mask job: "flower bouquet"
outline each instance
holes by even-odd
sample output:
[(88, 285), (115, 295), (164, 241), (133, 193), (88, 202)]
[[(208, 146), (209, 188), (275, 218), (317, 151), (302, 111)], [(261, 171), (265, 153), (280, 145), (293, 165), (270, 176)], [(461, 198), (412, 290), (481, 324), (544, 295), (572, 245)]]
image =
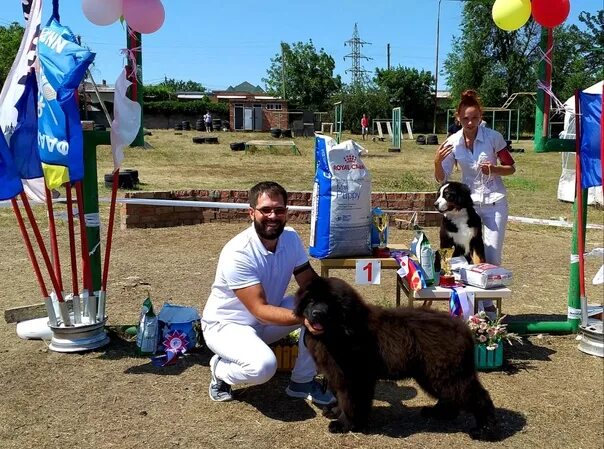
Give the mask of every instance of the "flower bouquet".
[(482, 311), (477, 314), (470, 316), (468, 320), (469, 327), (472, 332), (475, 342), (475, 362), (477, 370), (486, 370), (500, 367), (503, 362), (503, 347), (502, 343), (504, 340), (511, 344), (515, 341), (522, 343), (522, 339), (518, 334), (507, 332), (507, 325), (501, 323), (505, 315), (495, 320), (490, 320), (485, 312)]

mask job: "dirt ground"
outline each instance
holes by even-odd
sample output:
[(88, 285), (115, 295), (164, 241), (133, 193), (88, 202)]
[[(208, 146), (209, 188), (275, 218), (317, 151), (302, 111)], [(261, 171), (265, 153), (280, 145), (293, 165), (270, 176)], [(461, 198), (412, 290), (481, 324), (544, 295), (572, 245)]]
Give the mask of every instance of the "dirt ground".
[[(370, 434), (331, 435), (327, 431), (327, 421), (317, 409), (303, 401), (289, 398), (284, 392), (288, 376), (281, 372), (265, 385), (236, 389), (237, 400), (229, 403), (212, 403), (207, 396), (210, 353), (204, 348), (187, 356), (171, 367), (157, 368), (134, 353), (134, 344), (112, 333), (109, 346), (82, 355), (51, 352), (44, 341), (18, 339), (14, 324), (0, 323), (0, 448), (105, 448), (122, 447), (168, 448), (179, 447), (212, 449), (219, 448), (438, 448), (602, 448), (604, 443), (603, 420), (603, 360), (578, 351), (575, 335), (557, 336), (542, 335), (526, 338), (523, 346), (506, 346), (503, 370), (480, 374), (493, 399), (504, 436), (500, 443), (473, 442), (467, 433), (474, 421), (465, 414), (451, 422), (429, 421), (420, 416), (421, 407), (433, 403), (413, 381), (380, 383), (377, 390)], [(210, 290), (221, 245), (247, 225), (243, 223), (221, 223), (173, 228), (116, 230), (108, 294), (107, 312), (110, 326), (134, 324), (148, 291), (158, 309), (165, 301), (202, 308)], [(571, 230), (509, 224), (503, 264), (514, 272), (513, 297), (504, 301), (503, 311), (515, 319), (564, 319), (566, 314)], [(0, 211), (0, 310), (40, 302), (35, 279), (9, 208)], [(394, 272), (388, 272), (380, 286), (359, 288), (366, 299), (384, 305), (394, 305)], [(588, 297), (598, 303), (603, 291), (589, 284), (600, 262), (588, 261)], [(411, 241), (411, 232), (393, 229), (389, 241), (404, 244)], [(602, 230), (587, 232), (588, 248), (602, 245)], [(296, 225), (305, 242), (308, 238), (308, 226)], [(331, 273), (352, 281), (349, 270)], [(428, 229), (429, 236), (437, 242), (436, 229)], [(59, 231), (64, 239), (66, 225), (59, 223)], [(66, 251), (62, 257), (66, 267), (68, 259)]]

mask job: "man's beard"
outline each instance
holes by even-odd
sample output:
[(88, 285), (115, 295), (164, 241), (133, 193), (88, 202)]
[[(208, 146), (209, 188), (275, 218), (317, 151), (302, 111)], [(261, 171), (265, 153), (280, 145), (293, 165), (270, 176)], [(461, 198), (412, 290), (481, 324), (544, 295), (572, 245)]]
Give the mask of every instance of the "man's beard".
[(265, 223), (259, 221), (255, 219), (253, 221), (255, 230), (259, 237), (266, 240), (274, 240), (278, 239), (283, 232), (285, 226), (284, 222), (279, 221), (271, 222), (278, 225), (274, 227), (266, 227)]

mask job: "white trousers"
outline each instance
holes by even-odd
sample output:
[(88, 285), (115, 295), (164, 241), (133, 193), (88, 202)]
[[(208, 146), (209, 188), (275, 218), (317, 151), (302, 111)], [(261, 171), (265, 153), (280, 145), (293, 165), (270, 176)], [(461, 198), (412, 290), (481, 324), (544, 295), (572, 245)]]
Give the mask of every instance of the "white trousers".
[[(500, 266), (502, 261), (503, 245), (508, 217), (508, 204), (506, 199), (495, 203), (475, 206), (476, 211), (482, 220), (483, 226), (483, 238), (485, 249), (485, 254), (486, 262), (495, 265)], [(481, 308), (485, 307), (488, 308), (493, 306), (493, 301), (480, 301)]]
[(485, 252), (486, 262), (499, 266), (501, 265), (504, 239), (508, 217), (508, 203), (505, 199), (496, 203), (475, 206), (477, 213), (481, 217), (483, 224), (483, 239), (485, 247)]
[[(221, 360), (216, 364), (214, 374), (229, 385), (237, 385), (242, 384), (255, 385), (264, 383), (273, 377), (277, 369), (277, 362), (275, 354), (268, 345), (288, 335), (292, 331), (301, 327), (298, 325), (289, 326), (267, 325), (246, 325), (229, 322), (207, 322), (202, 319), (201, 323), (204, 339), (209, 349), (219, 356)], [(303, 342), (305, 329), (303, 325), (298, 346), (298, 356), (291, 377), (292, 381), (301, 383), (311, 381), (317, 373), (315, 363)], [(279, 306), (291, 309), (295, 306), (293, 296), (286, 296)]]

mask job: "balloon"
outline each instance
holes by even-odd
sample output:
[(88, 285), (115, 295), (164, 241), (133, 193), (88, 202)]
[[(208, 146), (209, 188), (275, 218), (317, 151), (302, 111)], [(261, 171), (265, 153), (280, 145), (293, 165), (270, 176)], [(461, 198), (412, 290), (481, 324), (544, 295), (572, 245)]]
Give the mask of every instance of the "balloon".
[(82, 0), (82, 10), (87, 19), (94, 24), (102, 26), (110, 25), (119, 19), (122, 14), (122, 0)]
[(135, 31), (142, 33), (152, 33), (158, 30), (163, 24), (165, 17), (165, 13), (164, 8), (160, 0), (123, 0), (123, 15), (128, 25)]
[(570, 5), (569, 0), (532, 0), (532, 14), (535, 21), (545, 27), (553, 28), (563, 23), (569, 15), (570, 9)]
[(529, 19), (531, 12), (531, 4), (530, 0), (496, 0), (492, 8), (492, 16), (495, 23), (501, 29), (508, 31), (513, 31), (523, 26)]

